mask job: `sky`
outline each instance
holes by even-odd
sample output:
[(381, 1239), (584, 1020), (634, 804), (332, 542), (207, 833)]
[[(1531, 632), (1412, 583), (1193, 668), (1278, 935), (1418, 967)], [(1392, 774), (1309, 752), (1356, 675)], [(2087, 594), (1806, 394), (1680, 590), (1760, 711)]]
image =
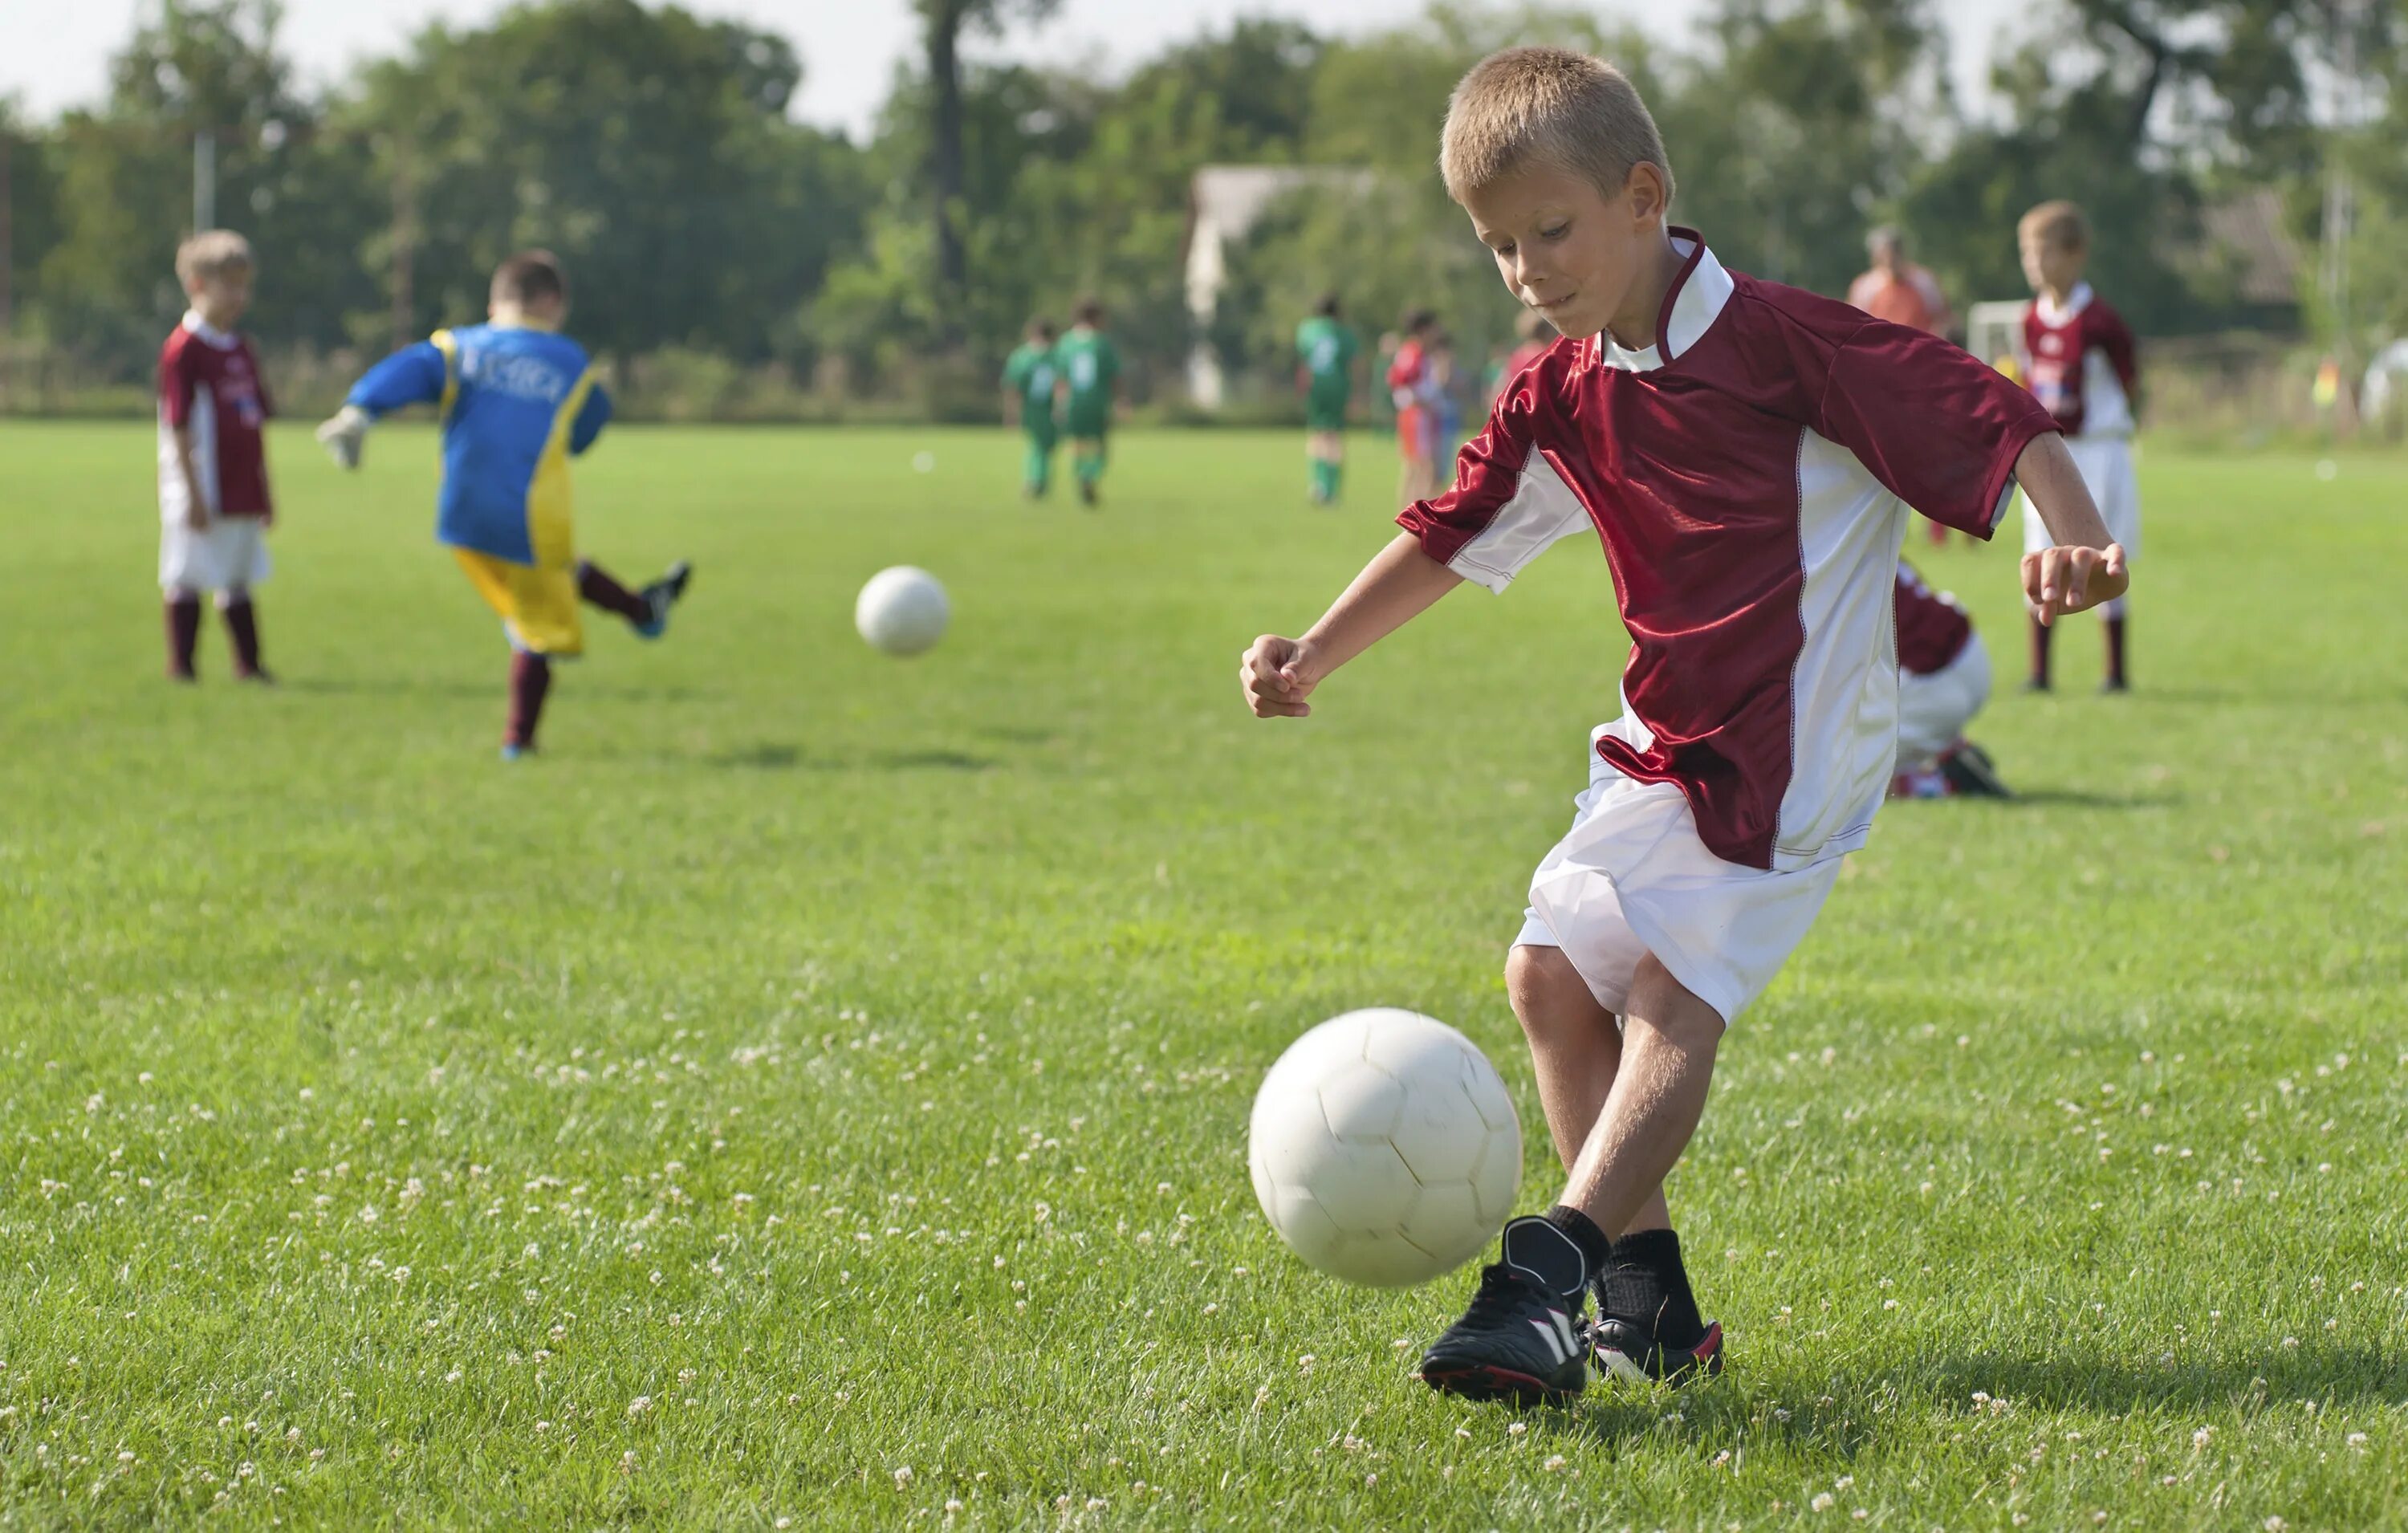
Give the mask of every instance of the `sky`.
[[(736, 19), (791, 37), (802, 54), (807, 76), (794, 113), (807, 121), (862, 133), (869, 126), (896, 66), (914, 44), (909, 0), (683, 0), (695, 12)], [(1108, 66), (1131, 64), (1160, 45), (1250, 14), (1290, 17), (1326, 32), (1358, 31), (1394, 22), (1417, 9), (1414, 0), (1065, 0), (1057, 18), (1041, 28), (1020, 28), (1002, 50), (1020, 57), (1097, 57)], [(157, 0), (0, 0), (0, 92), (39, 120), (98, 98), (105, 89), (107, 57), (132, 32), (137, 13)], [(507, 0), (285, 0), (284, 46), (309, 84), (330, 83), (359, 61), (393, 51), (429, 22), (476, 23), (504, 9)], [(1955, 42), (1952, 70), (1962, 100), (1976, 105), (1984, 96), (1989, 50), (2001, 27), (2029, 9), (2028, 0), (1938, 0)], [(1649, 31), (1680, 42), (1709, 0), (1598, 0), (1598, 10), (1612, 19), (1641, 17)]]

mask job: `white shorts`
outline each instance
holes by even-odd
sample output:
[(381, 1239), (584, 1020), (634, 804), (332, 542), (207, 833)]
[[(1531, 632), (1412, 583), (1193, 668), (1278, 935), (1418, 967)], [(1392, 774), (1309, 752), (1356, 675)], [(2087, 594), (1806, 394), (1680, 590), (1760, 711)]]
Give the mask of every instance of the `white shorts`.
[(1573, 825), (1534, 872), (1525, 923), (1516, 945), (1560, 947), (1601, 1005), (1618, 1015), (1624, 1012), (1639, 963), (1651, 953), (1679, 981), (1730, 1024), (1763, 991), (1808, 932), (1838, 877), (1842, 852), (1790, 871), (1768, 871), (1723, 861), (1703, 846), (1687, 799), (1675, 784), (1633, 781), (1596, 755), (1592, 739), (1590, 785), (1577, 799)]
[(1929, 770), (1939, 754), (1956, 741), (1986, 701), (1992, 683), (1992, 666), (1980, 635), (1974, 631), (1956, 658), (1937, 672), (1920, 676), (1901, 670), (1899, 678), (1897, 772)]
[[(2141, 552), (2141, 507), (2131, 440), (2124, 437), (2068, 437), (2065, 443), (2100, 511), (2112, 540), (2124, 547), (2128, 562), (2137, 562)], [(2040, 552), (2055, 544), (2028, 495), (2022, 497), (2026, 553)], [(2125, 606), (2121, 597), (2100, 608), (2107, 616), (2121, 616)]]
[(225, 592), (248, 589), (264, 581), (272, 570), (265, 540), (265, 518), (251, 516), (213, 517), (205, 531), (196, 534), (180, 521), (163, 522), (159, 577), (163, 591)]

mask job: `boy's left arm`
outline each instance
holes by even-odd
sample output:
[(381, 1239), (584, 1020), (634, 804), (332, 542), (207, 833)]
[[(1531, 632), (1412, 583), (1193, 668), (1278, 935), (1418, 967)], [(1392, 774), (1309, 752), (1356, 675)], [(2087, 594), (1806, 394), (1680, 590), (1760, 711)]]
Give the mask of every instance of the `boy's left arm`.
[(2024, 559), (2023, 579), (2028, 607), (2042, 623), (2121, 595), (2128, 581), (2123, 550), (2114, 545), (2055, 422), (2029, 394), (1950, 342), (1877, 319), (1861, 325), (1832, 353), (1814, 414), (1816, 430), (1851, 450), (1887, 489), (1929, 519), (1984, 538), (1989, 537), (2018, 483), (2029, 496), (2056, 545)]
[(2014, 475), (2045, 525), (2055, 546), (2024, 555), (2020, 575), (2028, 610), (2045, 627), (2059, 616), (2086, 609), (2123, 595), (2129, 586), (2125, 550), (2114, 542), (2061, 435), (2054, 432), (2032, 438), (2017, 458)]
[(571, 455), (581, 455), (592, 446), (612, 416), (614, 408), (610, 396), (601, 385), (597, 383), (592, 387), (572, 425), (568, 447)]

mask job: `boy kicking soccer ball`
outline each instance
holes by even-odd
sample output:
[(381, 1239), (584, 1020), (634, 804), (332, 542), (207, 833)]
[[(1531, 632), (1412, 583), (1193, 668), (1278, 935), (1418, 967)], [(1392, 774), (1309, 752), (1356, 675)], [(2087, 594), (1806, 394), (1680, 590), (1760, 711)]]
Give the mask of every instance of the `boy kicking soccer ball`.
[[(2140, 553), (2140, 502), (2129, 440), (2135, 428), (2134, 395), (2138, 386), (2137, 347), (2131, 331), (2083, 278), (2089, 252), (2089, 227), (2078, 206), (2055, 200), (2032, 208), (2018, 223), (2020, 263), (2036, 296), (2024, 316), (2022, 352), (2027, 385), (2056, 420), (2109, 531), (2131, 558)], [(2100, 605), (2107, 651), (2103, 692), (2128, 691), (2126, 599), (2120, 595)], [(2050, 626), (2034, 619), (2029, 628), (2030, 664), (2027, 690), (2045, 692), (2051, 687)], [(2050, 531), (2028, 497), (2024, 519), (2027, 552), (2048, 546)]]
[[(1632, 648), (1623, 677), (1624, 716), (1592, 733), (1587, 783), (1570, 831), (1538, 867), (1506, 976), (1568, 1183), (1549, 1213), (1512, 1220), (1462, 1318), (1427, 1350), (1420, 1372), (1432, 1388), (1480, 1397), (1563, 1398), (1582, 1389), (1587, 1370), (1668, 1381), (1719, 1369), (1722, 1335), (1698, 1311), (1662, 1187), (1701, 1117), (1721, 1038), (1804, 937), (1882, 800), (1895, 764), (1898, 673), (1888, 645), (1895, 571), (1909, 508), (1986, 537), (2020, 481), (2057, 539), (2023, 561), (2027, 599), (2047, 620), (2122, 594), (2127, 575), (2050, 417), (2029, 396), (1954, 346), (1813, 294), (1726, 270), (1696, 232), (1666, 222), (1674, 182), (1655, 122), (1631, 84), (1610, 65), (1570, 51), (1526, 47), (1491, 56), (1458, 84), (1442, 130), (1441, 174), (1512, 293), (1565, 337), (1512, 381), (1460, 459), (1453, 491), (1406, 508), (1398, 537), (1302, 638), (1259, 637), (1240, 662), (1243, 692), (1255, 715), (1302, 717), (1326, 677), (1468, 579), (1500, 591), (1550, 544), (1585, 532), (1601, 539)], [(1576, 1329), (1592, 1290), (1600, 1316)]]
[(239, 234), (217, 229), (192, 236), (179, 250), (175, 265), (191, 307), (161, 350), (157, 372), (162, 541), (160, 561), (170, 680), (192, 682), (201, 621), (201, 594), (212, 591), (234, 649), (236, 679), (265, 683), (272, 680), (263, 664), (252, 591), (270, 572), (264, 535), (273, 520), (262, 432), (271, 403), (250, 342), (234, 329), (251, 301), (255, 264), (250, 245)]
[(612, 408), (580, 346), (558, 333), (569, 308), (566, 283), (553, 256), (540, 250), (510, 256), (493, 274), (487, 324), (437, 333), (379, 363), (354, 385), (342, 410), (316, 435), (343, 467), (357, 468), (366, 430), (381, 415), (411, 404), (437, 404), (445, 459), (437, 532), (501, 621), (513, 651), (509, 724), (501, 754), (511, 761), (534, 751), (552, 661), (582, 653), (580, 599), (624, 618), (642, 638), (660, 638), (691, 573), (683, 562), (636, 593), (576, 552), (567, 460), (592, 447)]

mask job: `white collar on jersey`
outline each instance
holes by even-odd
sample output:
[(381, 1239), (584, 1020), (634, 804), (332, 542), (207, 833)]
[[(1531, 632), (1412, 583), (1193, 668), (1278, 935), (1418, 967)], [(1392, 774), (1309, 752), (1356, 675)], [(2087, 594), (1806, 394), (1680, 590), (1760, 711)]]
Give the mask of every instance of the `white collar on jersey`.
[(193, 334), (205, 343), (217, 350), (229, 351), (236, 347), (238, 338), (235, 333), (220, 329), (208, 323), (196, 310), (188, 310), (181, 321), (181, 328)]
[(1674, 362), (1695, 346), (1719, 316), (1734, 292), (1734, 283), (1697, 231), (1675, 225), (1667, 229), (1674, 250), (1685, 258), (1668, 291), (1658, 317), (1656, 344), (1638, 350), (1624, 349), (1605, 331), (1591, 339), (1591, 355), (1595, 365), (1632, 372), (1652, 370)]
[(2062, 325), (2080, 313), (2089, 305), (2094, 295), (2091, 286), (2086, 281), (2079, 281), (2068, 294), (2061, 308), (2043, 294), (2035, 297), (2035, 310), (2043, 323), (2052, 327)]

